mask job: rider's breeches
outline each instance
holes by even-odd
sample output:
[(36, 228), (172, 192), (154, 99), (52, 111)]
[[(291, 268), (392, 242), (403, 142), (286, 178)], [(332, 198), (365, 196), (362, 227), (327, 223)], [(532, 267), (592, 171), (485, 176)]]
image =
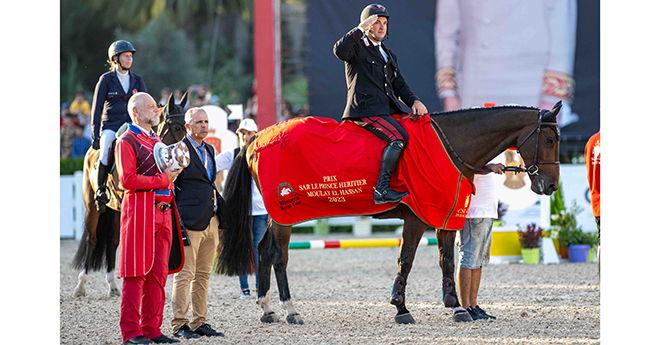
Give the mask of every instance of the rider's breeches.
[(99, 143), (100, 147), (101, 163), (107, 166), (110, 150), (110, 145), (115, 138), (117, 132), (109, 129), (106, 129), (101, 132)]
[(400, 125), (390, 116), (374, 116), (370, 117), (365, 117), (353, 120), (353, 122), (363, 127), (388, 143), (398, 140), (403, 141), (405, 146), (408, 141), (408, 135), (404, 128)]

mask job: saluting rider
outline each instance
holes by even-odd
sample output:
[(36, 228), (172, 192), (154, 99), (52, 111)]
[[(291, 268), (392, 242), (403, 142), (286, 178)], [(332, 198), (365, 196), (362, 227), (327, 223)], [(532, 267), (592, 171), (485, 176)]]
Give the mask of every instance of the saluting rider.
[(392, 114), (408, 114), (408, 107), (412, 108), (413, 120), (419, 116), (427, 113), (427, 109), (405, 81), (398, 66), (396, 55), (381, 42), (388, 36), (389, 13), (385, 7), (379, 4), (370, 4), (363, 9), (360, 19), (361, 23), (350, 31), (335, 43), (334, 52), (337, 57), (345, 62), (345, 72), (348, 91), (347, 102), (342, 119), (352, 121), (371, 132), (388, 143), (383, 152), (379, 177), (374, 192), (374, 199), (376, 204), (400, 202), (409, 193), (392, 190), (389, 186), (392, 174), (396, 168), (408, 140), (408, 133), (392, 118)]

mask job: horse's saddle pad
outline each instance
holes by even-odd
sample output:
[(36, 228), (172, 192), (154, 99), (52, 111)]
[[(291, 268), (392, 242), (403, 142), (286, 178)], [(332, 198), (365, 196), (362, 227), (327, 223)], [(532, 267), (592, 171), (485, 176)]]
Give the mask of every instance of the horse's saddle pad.
[[(312, 219), (341, 216), (373, 215), (393, 209), (397, 204), (374, 204), (373, 188), (376, 184), (380, 168), (382, 152), (387, 143), (361, 127), (349, 121), (338, 123), (333, 119), (317, 117), (293, 118), (269, 127), (260, 132), (255, 142), (253, 164), (256, 168), (266, 208), (273, 220), (282, 225), (291, 225)], [(401, 201), (426, 223), (436, 228), (448, 230), (459, 230), (463, 227), (473, 189), (472, 183), (462, 175), (449, 158), (435, 127), (429, 116), (424, 116), (415, 121), (410, 120), (409, 116), (394, 116), (407, 132), (410, 139), (389, 186), (398, 191), (410, 191), (409, 195)]]

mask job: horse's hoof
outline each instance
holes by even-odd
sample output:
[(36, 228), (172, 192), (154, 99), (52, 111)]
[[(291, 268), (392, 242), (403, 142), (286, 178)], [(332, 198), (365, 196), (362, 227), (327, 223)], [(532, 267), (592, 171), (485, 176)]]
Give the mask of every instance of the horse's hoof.
[(457, 305), (457, 301), (456, 297), (450, 294), (446, 294), (444, 297), (443, 302), (446, 308), (452, 308), (456, 306)]
[(111, 288), (108, 293), (108, 296), (111, 297), (121, 297), (121, 292), (116, 288)]
[(83, 285), (80, 283), (77, 284), (74, 290), (73, 296), (76, 297), (84, 297), (86, 293), (85, 294), (85, 290), (84, 285)]
[(294, 313), (287, 315), (286, 320), (289, 324), (294, 324), (303, 325), (304, 323), (299, 313)]
[(275, 312), (271, 311), (272, 312), (265, 313), (260, 317), (261, 322), (266, 323), (272, 323), (279, 322), (279, 320)]
[(74, 290), (73, 296), (76, 297), (84, 297), (86, 293), (84, 284), (85, 284), (86, 279), (84, 278), (79, 278), (79, 280)]
[(455, 322), (471, 322), (473, 321), (468, 311), (463, 309), (464, 310), (455, 310), (453, 314), (453, 318)]
[(401, 324), (415, 324), (416, 322), (410, 313), (406, 313), (404, 314), (400, 314), (395, 316), (395, 319), (396, 323)]

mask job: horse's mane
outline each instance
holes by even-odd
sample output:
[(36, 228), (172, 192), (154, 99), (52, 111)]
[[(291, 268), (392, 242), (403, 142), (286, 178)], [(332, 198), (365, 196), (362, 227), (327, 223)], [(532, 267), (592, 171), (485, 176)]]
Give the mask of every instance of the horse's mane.
[(525, 109), (534, 110), (538, 111), (540, 109), (532, 106), (514, 105), (501, 105), (503, 106), (485, 107), (475, 107), (455, 110), (451, 111), (442, 112), (438, 112), (428, 113), (432, 116), (441, 115), (439, 116), (448, 115), (460, 115), (467, 112), (473, 113), (474, 112), (482, 112), (495, 110), (500, 109)]

